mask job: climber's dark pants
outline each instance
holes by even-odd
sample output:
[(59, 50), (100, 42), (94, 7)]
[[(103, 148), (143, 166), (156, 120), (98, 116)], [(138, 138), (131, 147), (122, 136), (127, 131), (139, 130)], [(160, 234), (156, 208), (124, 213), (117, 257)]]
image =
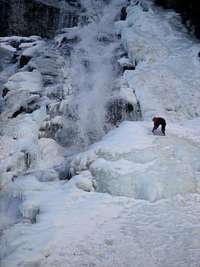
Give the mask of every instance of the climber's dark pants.
[(164, 135), (165, 135), (165, 131), (166, 123), (161, 125), (161, 130)]
[(161, 130), (164, 136), (165, 134), (166, 123), (163, 123), (159, 124), (161, 123), (154, 125), (154, 127), (152, 131), (153, 133), (157, 128), (158, 130), (158, 128), (161, 124)]

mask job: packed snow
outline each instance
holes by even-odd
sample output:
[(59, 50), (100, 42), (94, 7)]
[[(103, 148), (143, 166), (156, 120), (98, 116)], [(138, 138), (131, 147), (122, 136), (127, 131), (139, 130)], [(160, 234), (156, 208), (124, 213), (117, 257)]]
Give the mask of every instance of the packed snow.
[[(88, 18), (88, 24), (62, 30), (53, 41), (46, 41), (37, 36), (25, 37), (0, 37), (1, 68), (0, 79), (3, 103), (0, 119), (0, 265), (4, 267), (53, 267), (57, 266), (68, 267), (90, 266), (103, 267), (137, 267), (141, 266), (158, 267), (199, 267), (200, 256), (200, 112), (199, 41), (188, 35), (176, 13), (156, 8), (151, 1), (96, 1), (88, 0), (83, 2)], [(133, 105), (135, 121), (126, 121), (117, 125), (104, 136), (106, 103), (117, 97)], [(159, 129), (152, 135), (152, 116), (164, 116), (167, 121), (166, 136), (162, 136)], [(22, 68), (18, 67), (21, 55), (30, 56), (30, 61)], [(123, 21), (119, 21), (121, 8), (127, 5), (127, 18)], [(21, 52), (17, 57), (17, 61), (12, 62), (15, 51)], [(20, 47), (19, 51), (14, 46)]]

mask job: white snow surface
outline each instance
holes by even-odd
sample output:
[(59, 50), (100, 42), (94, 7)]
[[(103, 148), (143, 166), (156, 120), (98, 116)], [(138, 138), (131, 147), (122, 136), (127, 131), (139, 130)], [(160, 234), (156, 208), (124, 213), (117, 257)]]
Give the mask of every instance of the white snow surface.
[[(17, 198), (19, 202), (20, 218), (12, 224), (13, 217), (3, 209), (1, 215), (0, 229), (4, 229), (0, 235), (0, 258), (2, 267), (80, 267), (84, 266), (91, 267), (199, 267), (200, 259), (200, 99), (199, 60), (197, 56), (199, 49), (198, 41), (187, 35), (177, 16), (171, 11), (161, 11), (154, 7), (150, 1), (131, 1), (126, 21), (115, 22), (116, 32), (121, 34), (124, 47), (128, 54), (128, 59), (120, 61), (122, 65), (128, 63), (136, 65), (136, 69), (125, 71), (121, 80), (119, 94), (132, 103), (140, 102), (143, 117), (143, 121), (124, 122), (117, 128), (110, 131), (106, 136), (83, 152), (72, 158), (69, 168), (73, 177), (68, 181), (59, 181), (55, 167), (64, 162), (65, 150), (52, 139), (44, 137), (39, 139), (39, 130), (47, 118), (45, 105), (30, 114), (21, 114), (15, 118), (1, 121), (0, 152), (0, 186), (1, 192), (8, 192), (11, 202)], [(79, 44), (79, 48), (91, 47), (90, 58), (92, 62), (98, 63), (97, 68), (103, 68), (106, 55), (116, 47), (114, 43), (106, 50), (102, 60), (100, 55), (93, 61), (96, 49), (89, 43), (96, 38), (96, 32), (103, 35), (114, 26), (105, 27), (107, 20), (110, 24), (117, 11), (112, 9), (121, 7), (124, 1), (112, 2), (103, 10), (102, 23), (91, 23), (80, 32), (75, 28), (76, 34), (83, 39), (83, 35), (90, 35)], [(14, 96), (12, 100), (18, 96), (16, 103), (20, 103), (18, 92), (24, 92), (28, 95), (43, 92), (42, 77), (39, 70), (30, 71), (22, 70), (9, 79), (6, 86)], [(163, 116), (167, 119), (166, 136), (160, 136), (160, 129), (153, 136), (151, 117), (156, 115)], [(98, 91), (105, 81), (101, 81), (95, 90), (88, 95), (88, 100), (95, 100), (88, 105), (93, 107), (107, 95), (105, 89)], [(108, 73), (100, 72), (100, 77), (108, 79), (106, 85), (110, 81), (108, 76), (113, 72), (108, 68)], [(32, 58), (39, 55), (23, 44), (24, 51), (31, 51)], [(98, 72), (93, 72), (92, 85), (95, 85), (95, 78), (99, 80)], [(3, 41), (21, 40), (22, 37), (9, 37)], [(85, 109), (81, 105), (82, 121), (86, 118)], [(60, 124), (61, 117), (55, 116), (52, 121)], [(84, 73), (80, 72), (83, 83), (87, 84), (88, 77), (82, 77)], [(59, 45), (63, 36), (59, 35), (56, 40)], [(89, 6), (94, 2), (87, 0), (84, 5)], [(77, 75), (79, 69), (73, 69), (72, 74)], [(98, 20), (98, 9), (94, 9), (90, 11), (96, 13)], [(6, 45), (2, 47), (10, 52), (10, 47)], [(34, 42), (40, 42), (38, 37), (33, 37)], [(75, 60), (73, 66), (80, 62)]]
[(11, 266), (131, 266), (154, 266), (198, 266), (200, 258), (199, 250), (200, 240), (199, 229), (200, 199), (198, 194), (179, 196), (166, 200), (162, 200), (152, 204), (150, 202), (121, 197), (114, 197), (109, 195), (83, 191), (75, 187), (76, 177), (68, 183), (61, 184), (56, 182), (42, 184), (30, 177), (25, 177), (26, 181), (21, 180), (19, 185), (27, 184), (26, 194), (31, 198), (31, 202), (27, 199), (23, 206), (23, 214), (29, 216), (40, 207), (40, 214), (36, 224), (30, 225), (27, 221), (30, 217), (24, 217), (24, 222), (17, 225), (6, 231), (2, 246), (1, 254), (9, 256), (2, 262), (4, 267)]

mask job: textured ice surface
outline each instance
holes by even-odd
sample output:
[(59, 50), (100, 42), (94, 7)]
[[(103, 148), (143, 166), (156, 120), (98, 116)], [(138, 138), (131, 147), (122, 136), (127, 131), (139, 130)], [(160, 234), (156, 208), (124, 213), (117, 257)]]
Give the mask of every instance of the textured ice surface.
[(4, 86), (6, 88), (10, 91), (20, 90), (27, 91), (33, 93), (39, 93), (42, 89), (42, 79), (41, 75), (38, 71), (34, 70), (33, 72), (19, 72), (10, 77), (8, 81)]
[[(78, 171), (88, 168), (96, 179), (97, 185), (97, 191), (103, 192), (107, 192), (111, 194), (143, 199), (154, 201), (163, 198), (168, 198), (180, 194), (191, 193), (200, 191), (200, 166), (199, 162), (200, 156), (200, 149), (199, 142), (195, 142), (188, 137), (182, 138), (177, 131), (175, 133), (176, 125), (170, 125), (166, 136), (153, 136), (147, 122), (127, 122), (122, 124), (119, 128), (111, 132), (100, 142), (95, 145), (88, 153), (86, 152), (82, 155), (76, 157), (71, 165)], [(171, 128), (174, 130), (172, 135)]]

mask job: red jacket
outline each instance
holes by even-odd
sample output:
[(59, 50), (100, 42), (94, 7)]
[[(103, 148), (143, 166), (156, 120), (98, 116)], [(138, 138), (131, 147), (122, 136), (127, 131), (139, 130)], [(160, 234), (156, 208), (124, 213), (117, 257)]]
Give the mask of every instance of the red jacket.
[(154, 126), (158, 126), (161, 125), (166, 126), (166, 122), (165, 119), (164, 119), (160, 117), (155, 117), (151, 120), (154, 122)]

